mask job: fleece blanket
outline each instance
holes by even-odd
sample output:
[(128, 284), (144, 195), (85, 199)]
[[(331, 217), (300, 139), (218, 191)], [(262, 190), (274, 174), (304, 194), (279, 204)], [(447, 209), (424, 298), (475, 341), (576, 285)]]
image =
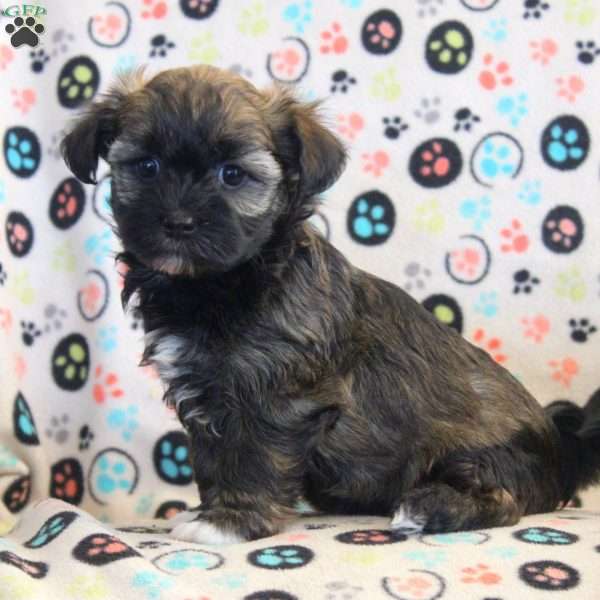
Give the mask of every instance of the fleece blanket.
[[(439, 544), (391, 539), (389, 533), (349, 533), (356, 530), (386, 528), (384, 520), (309, 521), (294, 532), (223, 553), (206, 548), (169, 558), (169, 551), (186, 548), (153, 535), (115, 531), (105, 523), (161, 518), (197, 502), (184, 435), (174, 417), (161, 403), (162, 388), (153, 370), (136, 366), (141, 352), (141, 324), (121, 311), (119, 266), (112, 259), (119, 246), (109, 226), (110, 173), (102, 164), (97, 187), (79, 185), (62, 163), (57, 144), (76, 112), (105, 91), (117, 72), (146, 63), (150, 74), (165, 68), (202, 62), (234, 70), (260, 84), (294, 85), (301, 99), (324, 98), (323, 117), (347, 144), (350, 158), (345, 174), (325, 196), (314, 224), (359, 266), (400, 285), (440, 319), (483, 348), (521, 380), (542, 403), (566, 397), (582, 404), (599, 389), (600, 208), (598, 182), (600, 121), (597, 104), (600, 81), (600, 5), (597, 0), (329, 0), (109, 0), (105, 2), (42, 0), (28, 8), (3, 2), (0, 23), (0, 223), (0, 522), (6, 531), (22, 516), (18, 529), (0, 543), (0, 593), (7, 597), (47, 597), (102, 598), (126, 596), (111, 587), (121, 581), (130, 594), (184, 598), (241, 596), (269, 588), (282, 590), (253, 598), (378, 596), (433, 598), (450, 589), (461, 597), (534, 597), (538, 590), (559, 589), (579, 598), (598, 577), (589, 565), (600, 542), (598, 516), (538, 516), (511, 530), (446, 538)], [(184, 593), (173, 572), (202, 570), (198, 583)], [(542, 546), (515, 535), (531, 526)], [(308, 563), (305, 569), (278, 571), (277, 566)], [(55, 501), (31, 507), (48, 496), (69, 503), (68, 508)], [(522, 587), (506, 595), (501, 584)]]

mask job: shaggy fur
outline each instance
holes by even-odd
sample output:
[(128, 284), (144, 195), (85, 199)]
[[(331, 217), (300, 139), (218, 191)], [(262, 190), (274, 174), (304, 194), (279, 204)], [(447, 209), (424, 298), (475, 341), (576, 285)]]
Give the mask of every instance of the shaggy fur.
[[(318, 122), (316, 106), (299, 103), (285, 90), (259, 91), (242, 78), (207, 66), (165, 71), (147, 82), (138, 74), (120, 82), (104, 99), (93, 105), (63, 142), (64, 158), (81, 181), (93, 181), (99, 155), (109, 160), (112, 171), (112, 209), (129, 270), (125, 279), (124, 302), (134, 295), (147, 332), (144, 362), (156, 365), (167, 387), (166, 401), (174, 406), (190, 437), (193, 466), (202, 501), (200, 511), (174, 533), (197, 542), (250, 540), (274, 534), (293, 516), (297, 499), (305, 497), (317, 508), (328, 512), (395, 515), (391, 526), (437, 532), (514, 524), (524, 514), (556, 509), (578, 489), (598, 480), (600, 469), (600, 420), (597, 409), (584, 423), (584, 412), (571, 405), (556, 405), (548, 414), (507, 371), (436, 319), (399, 288), (356, 268), (305, 222), (317, 205), (316, 195), (336, 181), (346, 158), (340, 142)], [(218, 177), (223, 164), (240, 165), (248, 175), (241, 186), (229, 190)], [(136, 164), (151, 157), (161, 168), (150, 182), (141, 177)], [(176, 218), (190, 230), (174, 237), (166, 228), (165, 220)]]

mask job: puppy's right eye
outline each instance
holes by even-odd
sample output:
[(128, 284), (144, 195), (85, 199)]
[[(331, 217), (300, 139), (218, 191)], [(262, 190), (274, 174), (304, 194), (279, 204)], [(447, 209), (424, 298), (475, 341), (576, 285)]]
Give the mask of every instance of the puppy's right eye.
[(160, 170), (160, 164), (157, 158), (145, 158), (135, 163), (135, 169), (137, 174), (141, 179), (148, 180), (152, 180), (156, 178)]

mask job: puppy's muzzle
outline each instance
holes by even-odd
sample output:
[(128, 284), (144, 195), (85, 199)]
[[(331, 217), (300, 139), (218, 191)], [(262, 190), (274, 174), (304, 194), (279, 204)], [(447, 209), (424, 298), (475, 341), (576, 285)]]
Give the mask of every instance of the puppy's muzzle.
[(166, 235), (171, 238), (176, 239), (181, 239), (188, 238), (196, 232), (197, 228), (196, 224), (192, 216), (180, 211), (175, 211), (162, 216), (161, 221), (161, 225)]

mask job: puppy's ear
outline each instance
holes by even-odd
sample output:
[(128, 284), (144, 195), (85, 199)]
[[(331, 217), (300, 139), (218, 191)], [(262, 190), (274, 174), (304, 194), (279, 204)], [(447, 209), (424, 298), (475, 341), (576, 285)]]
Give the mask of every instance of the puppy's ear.
[(286, 165), (298, 174), (301, 192), (305, 196), (317, 194), (329, 188), (340, 176), (346, 162), (346, 151), (340, 140), (324, 126), (321, 124), (318, 113), (319, 102), (302, 103), (296, 100), (288, 90), (279, 87), (266, 93), (268, 120), (274, 132), (278, 149)]
[(116, 83), (102, 99), (94, 103), (76, 120), (72, 129), (63, 139), (61, 143), (61, 153), (67, 165), (77, 178), (85, 183), (96, 183), (96, 172), (99, 158), (107, 158), (109, 147), (118, 134), (119, 127), (118, 120), (119, 109), (126, 97), (133, 91), (140, 88), (143, 84), (143, 72), (141, 70), (121, 75)]

